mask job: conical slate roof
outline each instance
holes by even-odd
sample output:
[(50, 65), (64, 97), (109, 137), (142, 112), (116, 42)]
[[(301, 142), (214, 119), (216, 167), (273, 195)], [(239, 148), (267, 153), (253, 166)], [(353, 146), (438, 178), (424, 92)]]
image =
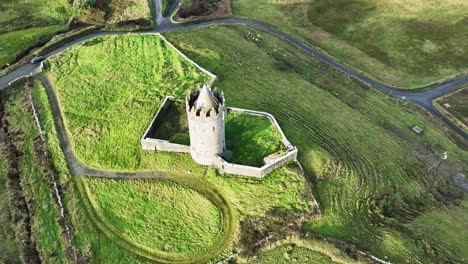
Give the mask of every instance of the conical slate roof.
[(204, 85), (199, 94), (198, 97), (194, 103), (194, 105), (196, 109), (200, 109), (204, 108), (207, 111), (213, 108), (218, 110), (219, 103), (215, 97), (214, 96), (210, 88), (206, 85)]

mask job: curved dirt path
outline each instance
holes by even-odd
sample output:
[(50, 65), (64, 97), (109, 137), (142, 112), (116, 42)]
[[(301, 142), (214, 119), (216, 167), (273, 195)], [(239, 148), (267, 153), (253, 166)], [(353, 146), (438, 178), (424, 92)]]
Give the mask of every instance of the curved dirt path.
[[(171, 32), (183, 30), (188, 30), (205, 27), (212, 25), (245, 25), (266, 32), (282, 39), (296, 46), (311, 56), (316, 58), (360, 82), (387, 94), (405, 99), (420, 106), (446, 124), (449, 128), (460, 136), (465, 140), (468, 140), (468, 135), (460, 128), (439, 112), (432, 104), (433, 100), (445, 94), (458, 89), (468, 84), (468, 76), (457, 79), (433, 86), (431, 88), (421, 92), (414, 92), (397, 90), (376, 81), (370, 79), (333, 60), (312, 47), (289, 35), (264, 24), (244, 19), (231, 18), (214, 20), (190, 24), (177, 24), (172, 22), (171, 18), (178, 8), (180, 4), (180, 0), (176, 0), (167, 16), (162, 17), (162, 7), (161, 0), (153, 0), (155, 11), (155, 21), (158, 26), (153, 32)], [(4, 76), (0, 78), (0, 89), (20, 78), (34, 75), (41, 71), (38, 65), (28, 63)], [(87, 40), (100, 36), (120, 34), (125, 34), (130, 33), (125, 31), (115, 31), (113, 32), (98, 32), (73, 40), (50, 52), (44, 55), (45, 59), (65, 51), (63, 50)]]

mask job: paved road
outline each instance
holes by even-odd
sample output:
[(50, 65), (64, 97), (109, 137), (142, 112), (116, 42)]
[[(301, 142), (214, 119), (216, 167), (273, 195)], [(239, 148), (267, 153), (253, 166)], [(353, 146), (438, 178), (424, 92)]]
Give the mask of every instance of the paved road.
[[(468, 141), (468, 135), (439, 112), (432, 104), (433, 100), (445, 94), (458, 89), (468, 84), (468, 76), (436, 85), (422, 92), (416, 92), (396, 90), (383, 84), (368, 78), (333, 60), (317, 50), (301, 41), (289, 35), (264, 24), (244, 19), (231, 18), (214, 20), (191, 24), (186, 25), (173, 23), (170, 18), (173, 15), (180, 3), (180, 0), (176, 0), (168, 15), (163, 18), (161, 0), (153, 0), (155, 8), (155, 21), (158, 26), (153, 32), (171, 32), (183, 30), (188, 30), (205, 27), (212, 25), (245, 25), (265, 32), (276, 36), (291, 43), (301, 49), (308, 54), (324, 62), (330, 66), (340, 71), (364, 84), (379, 90), (387, 94), (405, 99), (419, 105), (446, 124), (452, 130)], [(13, 81), (24, 76), (29, 76), (40, 71), (37, 69), (37, 65), (27, 64), (0, 78), (0, 88), (8, 85)], [(82, 42), (99, 36), (121, 34), (126, 34), (129, 32), (117, 32), (98, 32), (73, 40), (54, 50), (44, 55), (47, 58), (57, 54), (72, 46)]]

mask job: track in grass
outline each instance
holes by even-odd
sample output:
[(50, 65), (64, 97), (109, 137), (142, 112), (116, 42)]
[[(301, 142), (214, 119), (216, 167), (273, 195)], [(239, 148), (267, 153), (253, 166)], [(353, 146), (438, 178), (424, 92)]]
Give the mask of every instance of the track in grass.
[(190, 176), (179, 176), (174, 175), (168, 180), (132, 180), (80, 179), (81, 191), (91, 217), (103, 232), (129, 251), (146, 258), (165, 263), (197, 263), (206, 261), (219, 255), (230, 243), (236, 227), (236, 221), (230, 205), (224, 197), (209, 184), (200, 184), (199, 180)]
[[(424, 158), (418, 158), (413, 149), (423, 144), (429, 144), (434, 152), (450, 149), (456, 169), (467, 170), (466, 158), (468, 154), (446, 138), (431, 122), (408, 104), (390, 101), (380, 94), (361, 86), (346, 78), (321, 63), (304, 56), (297, 49), (261, 32), (241, 27), (215, 27), (195, 31), (166, 34), (169, 40), (204, 67), (220, 77), (218, 85), (224, 92), (231, 105), (269, 112), (275, 115), (288, 137), (299, 149), (300, 161), (308, 171), (318, 176), (318, 182), (315, 189), (322, 204), (323, 217), (306, 225), (306, 230), (347, 240), (357, 244), (379, 256), (387, 255), (392, 261), (424, 261), (426, 257), (422, 249), (415, 247), (410, 238), (394, 229), (380, 226), (382, 222), (396, 223), (396, 219), (417, 213), (420, 206), (430, 207), (434, 200), (427, 194), (431, 187), (445, 188), (448, 183), (442, 179), (434, 180), (434, 174), (426, 169), (431, 165), (426, 164)], [(419, 138), (410, 131), (411, 124), (421, 124), (427, 133)], [(386, 203), (385, 209), (372, 207), (375, 202)]]

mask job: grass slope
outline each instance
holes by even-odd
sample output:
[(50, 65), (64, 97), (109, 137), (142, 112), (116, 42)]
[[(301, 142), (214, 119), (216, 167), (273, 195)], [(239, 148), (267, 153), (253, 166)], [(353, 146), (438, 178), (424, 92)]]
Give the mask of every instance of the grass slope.
[(335, 262), (330, 257), (323, 254), (303, 247), (299, 247), (294, 244), (289, 245), (284, 245), (280, 247), (270, 251), (262, 253), (258, 257), (253, 263), (263, 264), (275, 264), (290, 263), (292, 262), (300, 264), (313, 263), (334, 264)]
[(214, 204), (193, 189), (170, 181), (138, 180), (126, 180), (120, 181), (95, 179), (89, 178), (85, 180), (93, 199), (109, 222), (116, 228), (122, 231), (124, 236), (142, 245), (165, 252), (187, 255), (200, 254), (213, 244), (221, 234), (220, 230), (222, 217)]
[(257, 264), (266, 263), (278, 264), (283, 263), (360, 263), (364, 263), (366, 262), (359, 261), (348, 256), (345, 253), (334, 246), (325, 242), (312, 239), (301, 239), (293, 237), (285, 241), (274, 244), (265, 249), (254, 259), (240, 260), (239, 263), (253, 263)]
[[(453, 153), (451, 170), (467, 171), (468, 154), (451, 141), (426, 117), (411, 105), (389, 99), (374, 91), (357, 84), (322, 64), (309, 58), (284, 42), (258, 32), (261, 36), (260, 42), (253, 41), (249, 35), (250, 29), (241, 27), (215, 27), (213, 28), (167, 34), (168, 38), (190, 57), (221, 78), (217, 85), (223, 90), (230, 105), (269, 112), (275, 115), (289, 139), (300, 149), (299, 158), (306, 170), (318, 176), (316, 191), (322, 206), (323, 218), (309, 222), (305, 230), (328, 236), (333, 236), (355, 243), (379, 256), (388, 256), (391, 261), (426, 262), (430, 258), (417, 243), (421, 242), (419, 238), (402, 233), (395, 228), (402, 219), (411, 219), (412, 214), (418, 214), (438, 203), (429, 192), (451, 193), (450, 185), (441, 177), (434, 178), (433, 171), (427, 171), (429, 165), (425, 163), (424, 152), (417, 152), (425, 144), (432, 152), (439, 153), (446, 149)], [(410, 127), (415, 124), (421, 125), (427, 133), (419, 138), (410, 132)], [(450, 256), (455, 256), (454, 251), (444, 252)]]
[(114, 241), (102, 233), (95, 224), (92, 217), (87, 209), (86, 199), (78, 188), (81, 184), (82, 178), (73, 178), (68, 169), (66, 161), (60, 146), (54, 123), (51, 109), (45, 88), (41, 84), (37, 84), (33, 92), (33, 97), (37, 105), (40, 121), (47, 143), (47, 149), (60, 178), (60, 184), (66, 188), (63, 199), (70, 218), (69, 219), (73, 228), (73, 244), (78, 252), (78, 261), (85, 262), (92, 260), (101, 263), (117, 263), (121, 262), (128, 263), (151, 263), (125, 250)]
[[(48, 74), (57, 91), (76, 154), (82, 161), (91, 166), (99, 168), (127, 170), (160, 168), (166, 170), (181, 169), (184, 165), (187, 171), (194, 166), (189, 156), (181, 154), (142, 151), (140, 144), (140, 139), (166, 94), (184, 98), (187, 90), (202, 84), (206, 76), (162, 41), (160, 37), (152, 35), (133, 35), (105, 37), (91, 40), (81, 45), (74, 47), (68, 52), (51, 61), (51, 68)], [(71, 71), (74, 74), (63, 74)]]
[(230, 112), (226, 119), (226, 130), (227, 148), (233, 152), (231, 163), (261, 167), (264, 163), (262, 158), (279, 151), (284, 148), (280, 134), (268, 119), (256, 116), (249, 115)]
[[(138, 263), (142, 261), (125, 250), (121, 250), (115, 240), (107, 238), (93, 224), (97, 222), (102, 223), (104, 219), (97, 219), (95, 215), (89, 212), (90, 205), (85, 196), (79, 187), (84, 186), (89, 182), (98, 187), (96, 191), (91, 192), (95, 202), (102, 205), (103, 210), (116, 209), (105, 215), (111, 217), (116, 226), (125, 225), (131, 236), (135, 236), (147, 245), (153, 239), (145, 233), (154, 229), (153, 223), (159, 221), (164, 226), (172, 226), (173, 221), (182, 221), (171, 212), (167, 219), (157, 219), (153, 221), (141, 221), (141, 218), (135, 219), (125, 214), (119, 214), (123, 211), (119, 209), (124, 203), (121, 197), (125, 197), (133, 202), (137, 201), (136, 205), (143, 206), (138, 214), (143, 217), (154, 215), (155, 211), (149, 210), (156, 205), (147, 196), (158, 184), (141, 181), (137, 182), (128, 182), (104, 180), (84, 179), (70, 179), (63, 155), (60, 150), (44, 88), (38, 86), (34, 94), (39, 106), (41, 122), (46, 133), (50, 151), (55, 165), (59, 169), (62, 180), (62, 184), (67, 186), (68, 190), (65, 196), (74, 228), (75, 244), (84, 259), (92, 259), (109, 263), (114, 263), (121, 258), (130, 263)], [(199, 186), (212, 186), (228, 197), (230, 202), (235, 206), (236, 212), (241, 218), (248, 216), (259, 216), (274, 208), (285, 208), (297, 213), (305, 212), (311, 206), (305, 192), (306, 184), (304, 180), (293, 172), (282, 169), (276, 171), (264, 179), (252, 179), (235, 176), (219, 176), (211, 170), (201, 179), (202, 171), (192, 167), (190, 177), (197, 181)], [(193, 216), (199, 214), (191, 209), (188, 209), (189, 215)], [(136, 186), (142, 188), (140, 193), (135, 191)], [(183, 232), (178, 235), (185, 236), (189, 234)], [(153, 198), (158, 196), (158, 193), (153, 193)], [(182, 215), (188, 212), (180, 210)], [(131, 200), (129, 190), (133, 193)], [(166, 229), (167, 232), (178, 231)], [(124, 223), (122, 219), (126, 219), (129, 221)], [(187, 200), (186, 194), (183, 199)], [(165, 245), (160, 244), (163, 249)], [(180, 240), (181, 244), (186, 243)]]
[(246, 217), (258, 217), (264, 215), (266, 211), (276, 208), (281, 208), (288, 209), (295, 213), (303, 213), (308, 211), (312, 205), (310, 198), (307, 194), (307, 184), (303, 178), (293, 171), (283, 168), (274, 171), (266, 177), (260, 179), (230, 175), (218, 175), (214, 170), (210, 170), (203, 179), (218, 188), (232, 203), (237, 210), (241, 218)]
[(436, 241), (439, 245), (447, 250), (457, 252), (461, 259), (468, 259), (468, 249), (465, 247), (468, 239), (466, 231), (468, 228), (468, 217), (467, 213), (468, 209), (468, 200), (466, 196), (459, 206), (442, 206), (436, 210), (420, 216), (415, 219), (416, 220), (407, 226), (429, 240)]
[(466, 16), (467, 2), (462, 0), (439, 1), (437, 0), (408, 2), (403, 0), (354, 0), (350, 1), (320, 0), (260, 0), (256, 1), (240, 0), (233, 2), (235, 16), (253, 18), (271, 24), (280, 29), (324, 50), (339, 61), (361, 71), (374, 78), (391, 85), (407, 88), (413, 88), (454, 75), (462, 75), (467, 73), (467, 59), (468, 45), (462, 32), (466, 32)]
[(129, 21), (133, 21), (138, 26), (146, 26), (151, 25), (151, 17), (150, 2), (147, 0), (122, 0), (104, 1), (100, 0), (96, 1), (80, 0), (71, 1), (63, 0), (33, 0), (27, 1), (5, 0), (0, 2), (0, 67), (4, 67), (13, 62), (18, 57), (20, 57), (32, 47), (39, 44), (46, 42), (59, 31), (63, 31), (68, 29), (68, 24), (71, 18), (76, 18), (87, 24), (109, 25), (112, 28), (118, 26), (126, 27)]
[(34, 43), (45, 42), (56, 33), (65, 29), (67, 27), (63, 25), (53, 25), (53, 26), (34, 28), (11, 32), (0, 35), (0, 65), (5, 65), (10, 62), (14, 61), (15, 58), (26, 50)]
[(22, 135), (21, 139), (14, 143), (24, 156), (20, 159), (19, 168), (21, 175), (21, 188), (28, 204), (31, 220), (31, 227), (33, 239), (35, 239), (37, 244), (37, 249), (43, 262), (52, 263), (64, 263), (66, 259), (64, 248), (65, 243), (62, 238), (61, 229), (58, 220), (59, 210), (54, 201), (51, 188), (50, 169), (44, 161), (44, 157), (38, 146), (40, 143), (39, 132), (35, 124), (29, 100), (28, 90), (24, 88), (13, 93), (5, 106), (6, 117), (9, 124), (10, 133)]
[(69, 19), (73, 12), (69, 3), (65, 0), (41, 0), (23, 1), (5, 0), (0, 3), (0, 67), (4, 66), (11, 62), (19, 55), (38, 42), (45, 42), (57, 32), (65, 29)]

